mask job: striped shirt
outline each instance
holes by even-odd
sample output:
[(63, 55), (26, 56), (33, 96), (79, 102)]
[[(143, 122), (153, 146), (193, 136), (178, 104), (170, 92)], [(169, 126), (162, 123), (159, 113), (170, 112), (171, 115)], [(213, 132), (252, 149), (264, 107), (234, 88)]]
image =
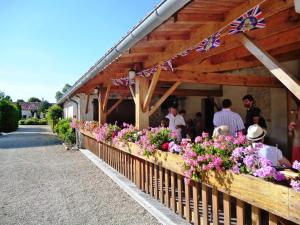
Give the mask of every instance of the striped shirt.
[(237, 131), (243, 130), (245, 128), (244, 125), (243, 121), (241, 117), (238, 113), (233, 112), (229, 109), (222, 109), (221, 111), (217, 112), (214, 114), (213, 123), (215, 127), (222, 126), (220, 125), (225, 125), (229, 126), (231, 134), (231, 135), (235, 136)]

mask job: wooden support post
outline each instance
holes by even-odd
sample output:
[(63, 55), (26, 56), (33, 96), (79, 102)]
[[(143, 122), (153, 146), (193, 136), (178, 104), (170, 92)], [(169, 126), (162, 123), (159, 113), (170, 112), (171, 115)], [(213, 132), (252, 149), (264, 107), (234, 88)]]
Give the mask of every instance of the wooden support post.
[(149, 115), (150, 116), (154, 113), (167, 98), (172, 94), (181, 83), (182, 82), (177, 81), (179, 82), (177, 82), (170, 87), (165, 93), (155, 104), (150, 110)]
[(162, 70), (161, 66), (159, 66), (157, 71), (156, 71), (152, 77), (151, 83), (146, 96), (145, 99), (144, 103), (143, 104), (143, 111), (145, 112), (149, 107), (149, 105), (151, 101), (152, 97), (154, 93), (154, 91), (156, 87), (159, 77), (161, 73), (161, 68)]
[(147, 91), (149, 86), (148, 81), (146, 78), (137, 76), (135, 82), (136, 80), (135, 86), (136, 90), (135, 95), (135, 120), (136, 118), (135, 124), (138, 130), (139, 128), (139, 130), (150, 127), (149, 126), (149, 110), (147, 107), (145, 111), (143, 111), (143, 107), (142, 105), (146, 97)]
[(99, 92), (98, 99), (98, 105), (99, 111), (98, 109), (99, 113), (99, 124), (104, 124), (106, 121), (106, 115), (107, 117), (106, 111), (105, 113), (102, 109), (102, 105), (101, 103), (102, 99), (101, 92)]
[(87, 97), (86, 106), (85, 113), (87, 114), (88, 113), (89, 101), (90, 96), (88, 93)]
[(109, 94), (111, 87), (111, 83), (108, 83), (108, 84), (105, 91), (102, 103), (102, 111), (105, 112), (106, 112), (108, 99), (109, 98)]
[(242, 33), (241, 35), (240, 33), (240, 40), (244, 47), (250, 51), (265, 67), (269, 69), (269, 70), (279, 81), (283, 83), (284, 86), (288, 89), (299, 99), (300, 99), (300, 88), (299, 81), (291, 74), (284, 69), (269, 53), (265, 51), (261, 48), (256, 45), (246, 34)]

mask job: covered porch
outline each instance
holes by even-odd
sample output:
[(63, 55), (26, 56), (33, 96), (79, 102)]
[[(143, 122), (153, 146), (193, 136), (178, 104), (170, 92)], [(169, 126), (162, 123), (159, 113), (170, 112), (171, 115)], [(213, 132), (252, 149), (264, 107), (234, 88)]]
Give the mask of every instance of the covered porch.
[[(247, 94), (253, 95), (267, 122), (269, 143), (278, 146), (287, 158), (291, 157), (291, 141), (288, 136), (287, 128), (289, 123), (295, 120), (296, 101), (300, 99), (299, 77), (300, 73), (300, 26), (299, 1), (295, 0), (248, 0), (217, 1), (196, 0), (192, 1), (165, 1), (152, 12), (132, 30), (85, 74), (59, 102), (67, 106), (74, 104), (74, 113), (79, 120), (97, 120), (101, 124), (118, 122), (134, 123), (137, 129), (159, 126), (159, 120), (166, 115), (165, 103), (170, 97), (177, 100), (180, 108), (186, 110), (186, 119), (193, 119), (196, 112), (202, 112), (205, 127), (211, 126), (213, 112), (219, 110), (222, 99), (229, 98), (233, 104), (232, 109), (244, 118), (246, 111), (242, 104), (242, 97)], [(300, 194), (290, 188), (269, 182), (247, 175), (236, 175), (230, 172), (220, 174), (210, 173), (199, 182), (192, 182), (191, 186), (183, 184), (182, 156), (158, 151), (154, 158), (139, 155), (134, 143), (126, 147), (103, 142), (97, 143), (94, 133), (82, 129), (84, 146), (134, 182), (141, 189), (157, 199), (193, 224), (257, 224), (300, 223), (300, 207), (299, 202)], [(244, 32), (231, 33), (232, 25), (237, 19), (258, 6), (263, 15), (265, 24), (264, 29), (250, 29)], [(199, 44), (213, 36), (220, 36), (220, 41), (212, 48), (199, 49)]]

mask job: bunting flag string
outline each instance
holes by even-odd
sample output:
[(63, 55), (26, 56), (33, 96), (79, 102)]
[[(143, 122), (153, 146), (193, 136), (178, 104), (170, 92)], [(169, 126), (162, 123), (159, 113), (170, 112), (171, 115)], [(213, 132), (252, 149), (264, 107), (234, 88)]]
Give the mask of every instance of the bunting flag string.
[(256, 29), (264, 28), (266, 25), (263, 14), (260, 9), (259, 5), (257, 5), (232, 22), (230, 26), (229, 34), (234, 34), (251, 30)]
[(205, 52), (213, 48), (219, 47), (220, 45), (220, 31), (203, 40), (199, 46), (194, 49), (198, 52)]
[(121, 77), (123, 78), (113, 79), (112, 80), (112, 85), (115, 86), (128, 86), (134, 83), (134, 81), (130, 81), (128, 77)]
[[(239, 17), (235, 20), (230, 23), (229, 31), (225, 33), (224, 31), (228, 26), (224, 27), (214, 34), (203, 40), (199, 44), (187, 49), (187, 50), (183, 51), (172, 58), (163, 62), (160, 66), (162, 67), (162, 70), (169, 71), (174, 71), (172, 61), (178, 57), (184, 57), (190, 54), (194, 50), (197, 52), (206, 52), (221, 45), (220, 39), (224, 36), (229, 34), (230, 35), (242, 32), (251, 31), (249, 30), (264, 28), (266, 25), (263, 14), (260, 9), (259, 5), (257, 5)], [(135, 83), (126, 76), (118, 79), (112, 79), (112, 85), (117, 86), (128, 86)], [(152, 67), (141, 71), (136, 73), (137, 76), (141, 76), (147, 78), (152, 76), (158, 69), (158, 64)]]

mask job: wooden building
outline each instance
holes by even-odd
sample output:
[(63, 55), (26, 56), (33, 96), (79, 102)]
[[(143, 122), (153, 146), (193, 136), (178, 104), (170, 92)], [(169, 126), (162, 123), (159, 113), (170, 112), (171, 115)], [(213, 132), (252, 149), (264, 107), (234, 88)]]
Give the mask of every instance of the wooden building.
[[(102, 123), (124, 114), (124, 108), (134, 108), (129, 114), (135, 113), (134, 120), (137, 127), (141, 129), (156, 123), (157, 119), (163, 116), (161, 106), (170, 95), (179, 96), (180, 105), (187, 111), (187, 117), (192, 118), (196, 112), (201, 111), (205, 113), (208, 99), (213, 99), (217, 106), (225, 98), (231, 99), (233, 103), (233, 110), (239, 113), (244, 117), (246, 111), (243, 107), (241, 98), (246, 94), (252, 94), (256, 100), (257, 105), (261, 108), (268, 125), (269, 141), (279, 146), (289, 158), (287, 126), (293, 116), (292, 112), (295, 108), (295, 101), (300, 99), (300, 88), (299, 84), (300, 70), (300, 19), (299, 8), (300, 0), (220, 0), (216, 1), (206, 0), (165, 0), (158, 6), (113, 47), (75, 83), (71, 89), (58, 103), (67, 105), (70, 98), (77, 102), (78, 119), (93, 120), (97, 119)], [(230, 35), (231, 24), (239, 17), (259, 5), (266, 24), (264, 28), (251, 30)], [(220, 46), (200, 52), (196, 49), (202, 41), (220, 32)], [(136, 70), (134, 85), (127, 85), (130, 70)], [(148, 77), (141, 76), (142, 72), (152, 68), (155, 72)], [(164, 65), (170, 60), (172, 69), (165, 69)], [(130, 116), (124, 120), (130, 120)]]

